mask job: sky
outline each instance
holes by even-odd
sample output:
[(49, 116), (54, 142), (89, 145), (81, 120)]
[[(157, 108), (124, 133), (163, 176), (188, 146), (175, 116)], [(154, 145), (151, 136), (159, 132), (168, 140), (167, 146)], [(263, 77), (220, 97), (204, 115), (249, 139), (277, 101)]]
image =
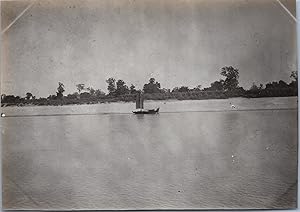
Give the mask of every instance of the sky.
[[(45, 0), (34, 2), (30, 8), (7, 30), (2, 35), (1, 93), (25, 96), (27, 91), (38, 97), (46, 97), (55, 93), (59, 82), (63, 82), (66, 89), (66, 94), (76, 92), (76, 84), (83, 83), (87, 86), (107, 92), (107, 85), (105, 80), (110, 77), (124, 80), (129, 87), (132, 83), (139, 89), (153, 76), (164, 88), (172, 88), (183, 85), (193, 87), (200, 85), (207, 87), (213, 82), (221, 78), (220, 69), (224, 66), (233, 66), (239, 69), (240, 74), (239, 85), (249, 89), (253, 82), (257, 84), (281, 80), (290, 82), (290, 73), (297, 70), (296, 61), (296, 23), (288, 13), (274, 0), (114, 0)], [(3, 1), (1, 5), (1, 22), (2, 30), (12, 22), (31, 2), (23, 1)], [(295, 15), (295, 0), (280, 0)]]

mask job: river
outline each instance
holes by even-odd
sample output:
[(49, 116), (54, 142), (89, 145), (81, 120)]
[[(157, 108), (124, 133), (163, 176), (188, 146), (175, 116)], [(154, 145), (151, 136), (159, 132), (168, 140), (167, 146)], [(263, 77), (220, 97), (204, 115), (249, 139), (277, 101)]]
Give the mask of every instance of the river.
[[(8, 209), (175, 209), (292, 208), (296, 206), (297, 180), (297, 97), (286, 98), (268, 98), (250, 99), (238, 98), (222, 100), (160, 101), (149, 101), (145, 103), (145, 108), (160, 107), (161, 113), (156, 115), (135, 115), (130, 113), (134, 108), (134, 103), (117, 103), (90, 105), (17, 107), (2, 108), (2, 112), (7, 116), (1, 119), (2, 137), (3, 195), (3, 208)], [(235, 109), (230, 107), (235, 104)]]

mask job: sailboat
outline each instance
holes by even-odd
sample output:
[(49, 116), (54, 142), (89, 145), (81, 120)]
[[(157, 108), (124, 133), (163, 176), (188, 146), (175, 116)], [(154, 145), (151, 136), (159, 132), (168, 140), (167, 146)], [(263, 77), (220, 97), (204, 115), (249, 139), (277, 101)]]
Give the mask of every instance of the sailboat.
[(159, 108), (153, 109), (144, 109), (144, 100), (143, 96), (141, 92), (139, 92), (137, 93), (136, 102), (136, 110), (132, 111), (134, 114), (155, 114), (159, 112)]

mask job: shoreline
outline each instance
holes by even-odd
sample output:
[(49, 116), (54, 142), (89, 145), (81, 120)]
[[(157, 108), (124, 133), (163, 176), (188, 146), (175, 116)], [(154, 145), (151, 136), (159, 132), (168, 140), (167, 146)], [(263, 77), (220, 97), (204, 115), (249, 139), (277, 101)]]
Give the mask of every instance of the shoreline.
[[(112, 104), (117, 103), (119, 104), (134, 103), (134, 101), (106, 101), (102, 102), (91, 102), (87, 103), (67, 104), (34, 104), (30, 103), (30, 104), (19, 103), (23, 105), (20, 105), (8, 103), (1, 103), (1, 108), (11, 108), (34, 107), (49, 106), (53, 107), (66, 106), (71, 106), (90, 105), (95, 105)], [(169, 102), (173, 102), (192, 101), (213, 100), (238, 99), (249, 99), (276, 98), (298, 98), (298, 96), (274, 96), (276, 97), (270, 96), (272, 97), (237, 97), (219, 98), (199, 99), (154, 99), (156, 100), (150, 99), (144, 101), (147, 102), (152, 103), (159, 102), (165, 102), (165, 103)], [(5, 104), (12, 104), (10, 105), (3, 105)], [(295, 108), (290, 108), (293, 109)]]
[[(86, 103), (86, 102), (81, 103), (69, 104), (58, 102), (54, 102), (58, 104), (36, 104), (28, 103), (30, 104), (22, 103), (17, 104), (9, 103), (1, 103), (1, 108), (12, 107), (30, 107), (49, 106), (56, 106), (54, 107), (60, 106), (64, 106), (83, 105), (94, 105), (103, 104), (122, 103), (134, 103), (134, 100), (130, 101), (125, 101), (119, 100), (117, 101), (106, 101), (90, 102)], [(295, 97), (299, 97), (297, 96), (271, 96), (263, 97), (265, 96), (255, 97), (246, 97), (240, 96), (242, 97), (236, 97), (220, 98), (192, 99), (149, 99), (144, 101), (147, 102), (159, 102), (163, 101), (168, 102), (189, 101), (193, 101), (198, 100), (198, 101), (203, 100), (215, 100), (234, 99), (251, 99), (270, 98), (282, 98)], [(4, 104), (8, 104), (6, 105), (4, 107)]]
[[(209, 110), (189, 111), (164, 111), (159, 113), (161, 114), (165, 114), (184, 113), (216, 113), (235, 112), (255, 112), (274, 111), (294, 111), (298, 109), (299, 108), (271, 108), (269, 109), (247, 109), (227, 110)], [(101, 113), (80, 113), (56, 114), (37, 114), (31, 115), (33, 114), (23, 115), (8, 115), (1, 118), (9, 118), (28, 117), (35, 117), (64, 116), (86, 116), (105, 115), (132, 115), (136, 116), (135, 114), (128, 112), (103, 112)]]

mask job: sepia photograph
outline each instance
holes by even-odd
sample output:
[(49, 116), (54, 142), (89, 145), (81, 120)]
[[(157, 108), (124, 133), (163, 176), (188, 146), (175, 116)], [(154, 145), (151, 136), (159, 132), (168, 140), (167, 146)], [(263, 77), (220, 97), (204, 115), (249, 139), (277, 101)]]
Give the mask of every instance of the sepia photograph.
[(297, 208), (298, 166), (298, 98), (297, 37), (296, 0), (18, 0), (1, 0), (1, 103), (2, 187), (2, 209), (17, 210), (128, 210), (289, 209)]

